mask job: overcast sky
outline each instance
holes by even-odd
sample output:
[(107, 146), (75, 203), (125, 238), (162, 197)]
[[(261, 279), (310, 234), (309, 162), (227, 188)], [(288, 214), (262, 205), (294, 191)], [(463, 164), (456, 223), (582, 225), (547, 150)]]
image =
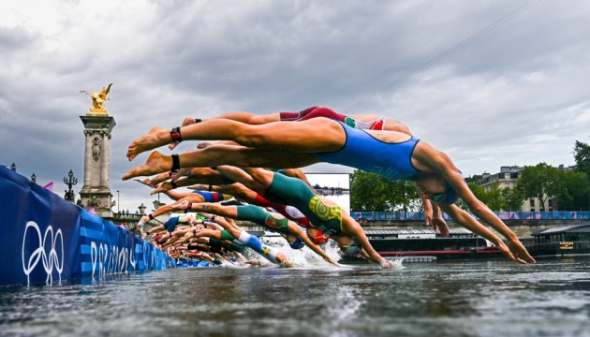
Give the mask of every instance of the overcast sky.
[[(28, 177), (35, 172), (41, 185), (54, 180), (56, 193), (63, 195), (63, 179), (71, 168), (79, 180), (76, 192), (82, 187), (84, 143), (82, 116), (87, 113), (92, 101), (79, 90), (98, 90), (113, 82), (106, 108), (117, 124), (113, 131), (111, 154), (111, 191), (120, 190), (121, 208), (134, 211), (139, 203), (152, 205), (148, 187), (119, 179), (126, 171), (146, 161), (147, 153), (128, 163), (125, 155), (128, 144), (157, 124), (169, 128), (179, 125), (185, 116), (211, 117), (234, 109), (264, 114), (282, 111), (298, 111), (317, 104), (348, 114), (384, 114), (407, 124), (415, 135), (448, 154), (465, 175), (499, 172), (502, 165), (574, 164), (572, 150), (576, 140), (590, 142), (590, 1), (526, 1), (522, 0), (464, 1), (174, 1), (108, 0), (102, 1), (2, 0), (0, 8), (0, 165), (17, 164), (18, 172)], [(309, 172), (345, 172), (346, 168), (323, 165), (305, 169)], [(186, 142), (177, 151), (193, 147), (196, 143)]]

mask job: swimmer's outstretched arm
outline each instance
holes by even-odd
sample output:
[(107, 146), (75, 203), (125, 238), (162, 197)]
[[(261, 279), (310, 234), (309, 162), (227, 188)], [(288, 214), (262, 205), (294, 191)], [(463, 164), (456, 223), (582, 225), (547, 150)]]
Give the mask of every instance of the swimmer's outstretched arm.
[[(528, 263), (518, 255), (513, 253), (512, 249), (509, 249), (503, 241), (475, 219), (475, 218), (455, 205), (445, 206), (441, 205), (441, 208), (448, 214), (458, 223), (464, 227), (494, 243), (497, 247), (500, 250), (512, 260), (524, 264)], [(525, 249), (524, 251), (528, 254)]]
[(439, 231), (443, 237), (448, 237), (449, 235), (449, 229), (446, 223), (446, 222), (442, 216), (440, 209), (437, 205), (432, 205), (432, 212), (433, 210), (432, 218), (430, 221), (430, 225), (432, 226), (435, 231)]
[(297, 225), (293, 221), (289, 221), (288, 228), (290, 233), (292, 232), (301, 238), (304, 243), (313, 251), (317, 254), (321, 256), (324, 260), (338, 267), (342, 267), (343, 266), (334, 261), (318, 246), (310, 240), (306, 233)]
[(371, 260), (381, 265), (382, 268), (390, 268), (394, 267), (393, 263), (379, 255), (374, 249), (371, 245), (362, 228), (356, 221), (349, 216), (342, 218), (343, 223), (342, 224), (344, 233), (355, 238), (366, 252)]

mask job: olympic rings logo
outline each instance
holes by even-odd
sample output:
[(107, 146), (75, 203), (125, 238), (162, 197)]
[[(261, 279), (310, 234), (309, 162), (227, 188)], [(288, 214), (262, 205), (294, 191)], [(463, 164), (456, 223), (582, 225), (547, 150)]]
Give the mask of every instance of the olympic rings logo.
[[(22, 264), (25, 275), (27, 275), (27, 283), (30, 284), (30, 275), (41, 259), (44, 269), (47, 274), (46, 283), (53, 283), (53, 274), (54, 266), (58, 273), (60, 283), (64, 265), (64, 250), (63, 235), (61, 229), (56, 230), (54, 237), (54, 231), (52, 225), (48, 226), (44, 234), (43, 239), (41, 237), (41, 231), (37, 223), (29, 221), (25, 228), (22, 244)], [(26, 261), (25, 249), (27, 240), (27, 234), (32, 231), (37, 232), (38, 247), (30, 255), (27, 262)], [(61, 261), (59, 258), (57, 248), (61, 248)], [(46, 248), (50, 248), (48, 254)], [(33, 233), (33, 240), (35, 237)], [(57, 246), (59, 242), (60, 247)]]

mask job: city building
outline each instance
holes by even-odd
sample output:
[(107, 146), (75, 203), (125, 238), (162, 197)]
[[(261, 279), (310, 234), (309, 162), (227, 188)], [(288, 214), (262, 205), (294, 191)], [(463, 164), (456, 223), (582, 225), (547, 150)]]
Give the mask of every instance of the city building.
[[(485, 172), (480, 176), (477, 176), (470, 180), (467, 180), (482, 186), (486, 192), (490, 191), (496, 186), (501, 189), (504, 188), (508, 188), (513, 189), (520, 177), (520, 172), (526, 167), (522, 166), (515, 166), (501, 166), (501, 169), (499, 173), (492, 174)], [(541, 200), (538, 198), (533, 198), (523, 201), (520, 211), (525, 212), (533, 212), (542, 210), (541, 204)], [(557, 199), (550, 197), (546, 199), (544, 206), (544, 210), (549, 212), (557, 210)], [(563, 165), (559, 165), (558, 169), (567, 172), (574, 170), (576, 166), (570, 166), (566, 167)]]

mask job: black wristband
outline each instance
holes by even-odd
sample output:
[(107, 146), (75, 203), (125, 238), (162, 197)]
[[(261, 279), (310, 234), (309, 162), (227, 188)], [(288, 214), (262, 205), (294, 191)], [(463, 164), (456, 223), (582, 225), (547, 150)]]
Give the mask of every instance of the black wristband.
[(170, 135), (172, 139), (172, 143), (173, 142), (177, 144), (181, 142), (182, 142), (182, 137), (180, 131), (180, 127), (175, 127), (170, 131)]
[(177, 154), (173, 154), (171, 155), (172, 163), (171, 176), (179, 172), (180, 168), (179, 155)]
[(195, 122), (195, 123), (199, 123), (203, 121), (202, 120), (198, 118), (194, 118)]
[(211, 193), (212, 189), (212, 184), (209, 184), (208, 191), (210, 191)]
[(152, 213), (151, 213), (147, 216), (151, 219), (149, 220), (153, 220), (154, 219), (154, 215), (153, 217)]

